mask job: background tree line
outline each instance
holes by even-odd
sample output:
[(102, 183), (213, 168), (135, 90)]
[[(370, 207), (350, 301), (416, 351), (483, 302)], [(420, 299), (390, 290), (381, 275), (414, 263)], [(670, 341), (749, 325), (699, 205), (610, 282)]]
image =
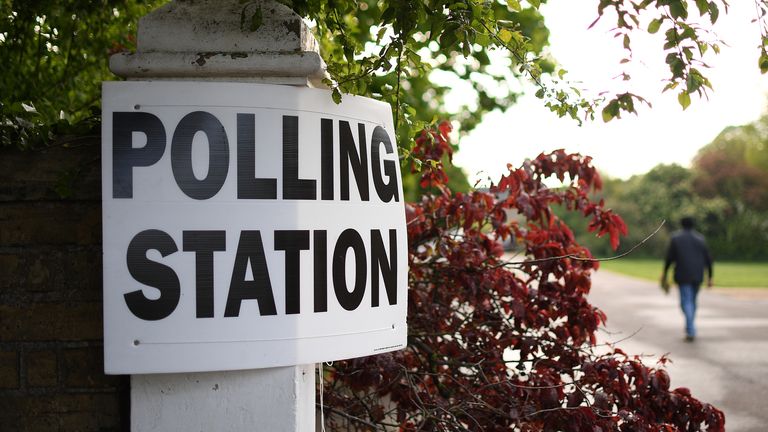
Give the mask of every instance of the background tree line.
[[(697, 229), (705, 235), (716, 260), (768, 260), (768, 141), (768, 112), (760, 118), (751, 124), (727, 127), (709, 144), (700, 149), (689, 169), (675, 164), (660, 164), (644, 174), (634, 176), (626, 180), (605, 179), (604, 189), (599, 197), (620, 214), (628, 225), (629, 233), (618, 252), (625, 252), (653, 232), (663, 220), (667, 221), (663, 228), (633, 253), (634, 257), (663, 257), (670, 233), (679, 228), (678, 220), (688, 214), (697, 220)], [(576, 235), (598, 256), (610, 256), (611, 252), (602, 241), (587, 235)], [(571, 215), (561, 212), (563, 217), (574, 227), (577, 233), (586, 233), (582, 223)]]

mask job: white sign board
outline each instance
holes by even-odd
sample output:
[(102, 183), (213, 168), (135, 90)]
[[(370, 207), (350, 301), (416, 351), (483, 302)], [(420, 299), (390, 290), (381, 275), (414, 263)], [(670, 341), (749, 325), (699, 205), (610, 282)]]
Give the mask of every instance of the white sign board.
[(103, 186), (104, 345), (106, 374), (124, 374), (232, 370), (304, 364), (370, 355), (406, 347), (407, 241), (401, 178), (390, 106), (364, 97), (345, 96), (342, 105), (333, 103), (329, 91), (285, 86), (239, 83), (134, 81), (103, 84), (102, 176)]

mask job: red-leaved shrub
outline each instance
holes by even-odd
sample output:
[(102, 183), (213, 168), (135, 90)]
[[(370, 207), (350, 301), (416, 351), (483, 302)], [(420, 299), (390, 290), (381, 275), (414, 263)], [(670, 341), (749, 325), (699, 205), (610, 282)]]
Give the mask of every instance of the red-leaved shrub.
[[(329, 430), (480, 431), (724, 431), (724, 415), (719, 409), (695, 399), (686, 388), (672, 389), (662, 356), (658, 367), (647, 367), (640, 360), (612, 347), (597, 349), (595, 333), (607, 316), (588, 302), (592, 273), (598, 266), (587, 249), (577, 243), (572, 232), (551, 210), (558, 204), (589, 219), (589, 229), (599, 236), (607, 234), (614, 249), (627, 228), (621, 218), (601, 203), (592, 201), (590, 193), (601, 188), (600, 178), (589, 157), (558, 151), (541, 155), (508, 172), (489, 192), (451, 193), (440, 162), (450, 156), (449, 126), (446, 122), (434, 130), (426, 130), (418, 137), (413, 154), (421, 160), (421, 186), (430, 192), (407, 207), (409, 247), (408, 347), (400, 351), (334, 363), (324, 374), (324, 407)], [(517, 257), (503, 256), (502, 242), (511, 238)], [(565, 185), (557, 188), (548, 187), (543, 180), (554, 177)]]

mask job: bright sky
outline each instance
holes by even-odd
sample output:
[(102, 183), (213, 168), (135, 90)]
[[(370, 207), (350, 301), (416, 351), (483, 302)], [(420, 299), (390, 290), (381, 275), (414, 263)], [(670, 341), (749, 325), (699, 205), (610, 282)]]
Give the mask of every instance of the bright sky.
[[(503, 173), (507, 162), (517, 165), (525, 159), (535, 157), (541, 152), (560, 148), (593, 156), (595, 167), (612, 177), (626, 178), (646, 172), (659, 163), (677, 163), (687, 167), (699, 149), (710, 142), (727, 126), (745, 124), (758, 119), (768, 101), (768, 77), (760, 75), (757, 65), (759, 36), (758, 26), (750, 21), (754, 15), (753, 1), (731, 1), (731, 11), (721, 16), (715, 27), (718, 36), (730, 45), (722, 47), (720, 55), (710, 55), (707, 62), (713, 68), (705, 72), (714, 86), (708, 101), (694, 97), (691, 106), (683, 112), (674, 92), (660, 93), (663, 86), (662, 80), (669, 74), (658, 38), (633, 37), (634, 61), (632, 91), (651, 100), (653, 108), (639, 108), (639, 116), (623, 115), (622, 119), (605, 124), (597, 113), (596, 120), (580, 127), (570, 118), (559, 118), (548, 110), (530, 91), (512, 108), (505, 113), (494, 112), (486, 116), (481, 125), (462, 141), (455, 162), (466, 170), (471, 182), (490, 177), (495, 180)], [(596, 1), (551, 0), (541, 8), (550, 31), (551, 53), (569, 73), (566, 77), (597, 93), (602, 90), (623, 88), (622, 83), (611, 79), (623, 70), (618, 61), (623, 57), (621, 41), (613, 38), (609, 25), (615, 22), (608, 19), (592, 29), (586, 29), (596, 16)]]

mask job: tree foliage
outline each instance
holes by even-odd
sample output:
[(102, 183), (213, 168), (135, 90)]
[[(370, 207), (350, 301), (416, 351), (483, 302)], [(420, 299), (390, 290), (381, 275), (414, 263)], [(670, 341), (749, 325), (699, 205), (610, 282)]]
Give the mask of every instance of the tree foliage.
[(113, 78), (107, 67), (107, 60), (110, 53), (133, 47), (137, 19), (148, 12), (159, 1), (143, 0), (44, 0), (26, 1), (0, 0), (0, 62), (3, 66), (0, 81), (0, 146), (14, 145), (23, 148), (49, 144), (57, 137), (98, 133), (101, 91), (100, 82)]
[[(694, 216), (699, 222), (700, 228), (718, 219), (723, 210), (724, 204), (722, 200), (714, 199), (703, 199), (694, 192), (693, 185), (693, 176), (690, 170), (676, 164), (666, 165), (661, 164), (642, 175), (636, 175), (626, 181), (612, 180), (601, 197), (611, 203), (612, 207), (624, 217), (631, 230), (619, 252), (626, 252), (628, 248), (641, 242), (666, 221), (665, 226), (643, 244), (642, 248), (633, 253), (638, 256), (644, 255), (660, 258), (664, 256), (671, 232), (679, 228), (678, 221), (685, 216)], [(587, 240), (588, 244), (594, 247), (595, 253), (605, 256), (610, 253), (607, 248), (596, 245), (594, 241)]]
[(768, 154), (768, 115), (763, 115), (759, 120), (747, 125), (727, 128), (716, 137), (714, 141), (700, 150), (694, 161), (692, 171), (694, 192), (704, 201), (720, 200), (723, 204), (723, 208), (716, 218), (711, 217), (706, 226), (712, 248), (715, 253), (727, 258), (746, 259), (768, 259), (768, 253), (763, 246), (768, 240)]
[(765, 115), (757, 121), (747, 125), (727, 128), (723, 131), (709, 144), (700, 150), (694, 161), (695, 173), (694, 186), (697, 193), (706, 197), (722, 196), (726, 198), (733, 207), (744, 206), (760, 211), (768, 211), (768, 115)]
[[(635, 94), (630, 86), (618, 93), (582, 94), (582, 89), (568, 81), (567, 73), (547, 53), (549, 30), (540, 9), (547, 0), (362, 0), (280, 0), (313, 22), (337, 100), (345, 93), (373, 96), (392, 104), (398, 126), (399, 144), (407, 154), (418, 131), (440, 119), (450, 118), (462, 134), (477, 126), (485, 113), (513, 105), (528, 81), (533, 83), (542, 102), (558, 116), (569, 116), (581, 121), (599, 114), (607, 121), (635, 111), (638, 104), (648, 103), (645, 95)], [(41, 0), (33, 2), (4, 0), (0, 2), (0, 58), (5, 66), (0, 99), (0, 143), (26, 146), (49, 142), (53, 135), (69, 132), (68, 127), (92, 116), (92, 106), (98, 103), (99, 83), (111, 77), (105, 65), (108, 52), (132, 47), (136, 19), (164, 0)], [(617, 42), (624, 46), (626, 57), (616, 60), (622, 63), (637, 61), (631, 48), (634, 35), (646, 33), (664, 33), (664, 42), (660, 50), (669, 67), (669, 75), (661, 91), (674, 91), (683, 107), (690, 105), (692, 95), (704, 95), (711, 86), (706, 76), (706, 57), (719, 51), (722, 44), (710, 29), (728, 9), (726, 0), (597, 0), (596, 19), (611, 22)], [(453, 85), (470, 86), (470, 95), (460, 109), (447, 110), (444, 97)], [(756, 20), (765, 37), (766, 0), (756, 0)], [(619, 78), (631, 84), (631, 77), (625, 72)], [(762, 56), (760, 67), (768, 65)], [(763, 54), (767, 44), (759, 44)]]
[[(663, 32), (664, 38), (663, 50), (670, 74), (662, 91), (676, 91), (679, 104), (685, 109), (690, 105), (692, 95), (704, 96), (712, 87), (704, 72), (708, 67), (704, 59), (708, 51), (719, 53), (722, 42), (707, 26), (696, 21), (693, 17), (695, 13), (713, 25), (718, 21), (721, 11), (727, 11), (729, 4), (725, 1), (698, 0), (694, 1), (678, 0), (645, 0), (636, 2), (621, 0), (601, 0), (597, 10), (602, 17), (606, 10), (612, 10), (616, 18), (616, 27), (614, 36), (621, 39), (627, 55), (621, 62), (633, 62), (632, 42), (631, 38), (634, 32), (644, 27), (649, 34)], [(609, 102), (603, 110), (603, 118), (607, 121), (620, 115), (621, 111), (634, 112), (634, 102), (638, 101), (647, 103), (644, 98), (630, 93), (626, 93)], [(628, 80), (632, 78), (625, 73), (621, 78)]]
[[(537, 79), (545, 72), (553, 72), (553, 63), (541, 55), (549, 34), (537, 8), (510, 8), (499, 2), (453, 1), (434, 0), (422, 1), (374, 1), (338, 0), (331, 2), (315, 0), (296, 0), (291, 3), (298, 12), (317, 22), (316, 33), (332, 79), (327, 82), (336, 92), (367, 95), (389, 102), (393, 107), (397, 120), (400, 145), (408, 150), (416, 133), (439, 118), (452, 118), (466, 131), (474, 127), (486, 112), (496, 109), (505, 109), (515, 102), (519, 92), (515, 87), (515, 81), (526, 74)], [(457, 112), (446, 112), (444, 101), (448, 87), (433, 84), (435, 74), (453, 77), (470, 85), (474, 91), (474, 100), (469, 101)], [(492, 61), (495, 55), (502, 64)], [(500, 47), (503, 51), (493, 52)]]
[[(397, 116), (401, 145), (409, 150), (412, 137), (424, 126), (449, 115), (464, 133), (475, 126), (484, 113), (497, 109), (503, 110), (513, 104), (523, 87), (519, 81), (532, 81), (538, 89), (536, 94), (555, 114), (580, 120), (592, 118), (599, 111), (606, 122), (627, 113), (636, 113), (637, 104), (649, 104), (645, 96), (633, 93), (631, 86), (615, 94), (582, 95), (581, 89), (567, 81), (567, 72), (547, 54), (549, 30), (540, 9), (546, 0), (527, 1), (433, 0), (415, 1), (395, 0), (377, 1), (335, 0), (331, 2), (316, 0), (287, 0), (297, 11), (314, 20), (331, 77), (327, 83), (339, 92), (371, 95), (391, 102)], [(681, 107), (688, 108), (692, 96), (705, 96), (712, 85), (706, 76), (707, 57), (718, 53), (723, 45), (712, 28), (728, 9), (726, 0), (598, 0), (595, 23), (610, 20), (614, 36), (624, 49), (625, 57), (616, 60), (622, 64), (645, 60), (634, 58), (632, 39), (639, 34), (664, 34), (660, 50), (669, 68), (669, 76), (659, 90), (675, 92)], [(434, 78), (447, 76), (471, 84), (475, 97), (457, 112), (444, 113), (446, 88), (433, 85)], [(765, 29), (765, 0), (755, 0), (758, 25)], [(630, 83), (632, 76), (623, 72), (619, 79)]]
[[(716, 259), (755, 260), (768, 260), (768, 251), (764, 246), (768, 240), (768, 138), (768, 116), (764, 116), (751, 124), (727, 127), (709, 144), (700, 150), (690, 169), (677, 165), (658, 165), (645, 174), (634, 176), (627, 180), (609, 179), (599, 197), (609, 202), (615, 210), (622, 214), (631, 230), (619, 252), (625, 252), (627, 248), (640, 242), (666, 219), (667, 225), (633, 254), (660, 258), (664, 256), (670, 233), (679, 228), (678, 221), (684, 216), (693, 216), (697, 222), (697, 229), (704, 234)], [(582, 234), (576, 237), (600, 257), (610, 254), (609, 248)], [(557, 212), (578, 232), (583, 231), (584, 223), (562, 211)]]
[[(407, 207), (409, 246), (409, 336), (406, 350), (339, 362), (326, 370), (324, 399), (330, 427), (334, 430), (388, 430), (581, 431), (665, 431), (724, 430), (724, 417), (721, 411), (692, 397), (687, 388), (672, 389), (662, 360), (652, 367), (612, 346), (596, 347), (596, 332), (607, 316), (588, 302), (592, 273), (597, 267), (588, 250), (575, 241), (572, 231), (550, 209), (558, 204), (587, 219), (590, 231), (609, 236), (614, 246), (626, 228), (620, 218), (600, 202), (591, 201), (590, 196), (602, 183), (589, 158), (559, 151), (541, 156), (509, 171), (489, 192), (453, 193), (444, 186), (446, 178), (439, 166), (421, 172), (422, 182), (441, 191)], [(415, 153), (421, 158), (437, 158), (448, 148), (446, 124), (439, 129), (426, 131), (417, 138)], [(499, 240), (513, 237), (521, 251), (520, 261), (504, 261)], [(558, 178), (568, 186), (550, 190), (542, 181), (551, 177)]]

